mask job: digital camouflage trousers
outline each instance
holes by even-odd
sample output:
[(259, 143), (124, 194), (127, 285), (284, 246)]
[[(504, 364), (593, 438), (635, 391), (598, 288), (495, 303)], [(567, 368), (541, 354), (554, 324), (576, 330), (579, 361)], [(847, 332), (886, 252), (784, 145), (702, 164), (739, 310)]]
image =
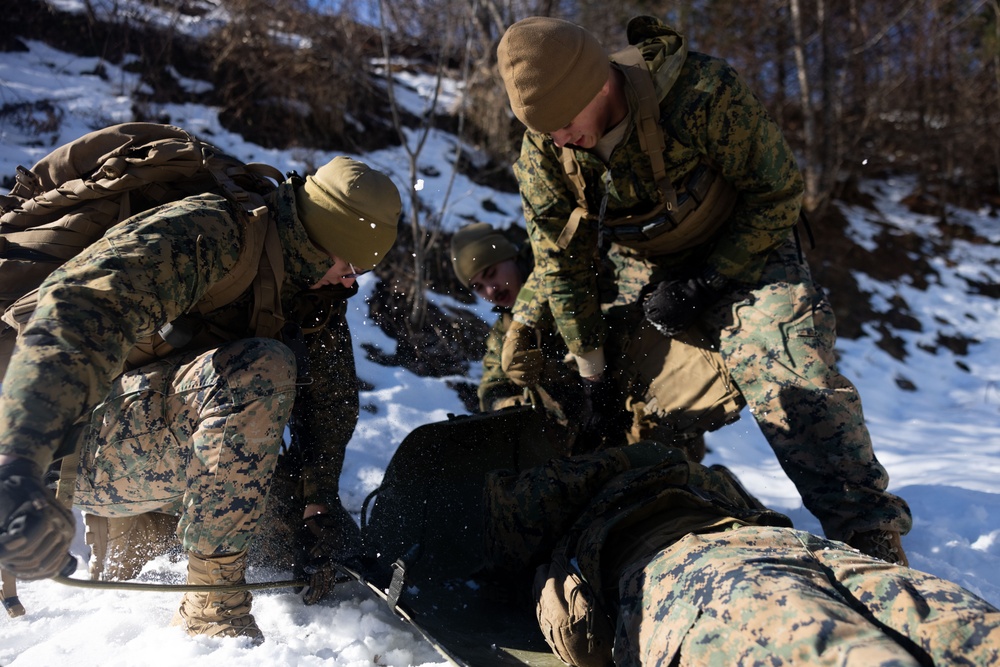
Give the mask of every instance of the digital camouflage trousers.
[(614, 652), (616, 666), (661, 665), (728, 667), (732, 665), (898, 667), (974, 665), (984, 667), (1000, 661), (1000, 610), (958, 585), (935, 576), (868, 557), (845, 545), (792, 529), (749, 526), (723, 532), (687, 536), (665, 550), (626, 569), (620, 580), (620, 609)]
[(827, 538), (848, 541), (855, 532), (882, 529), (906, 534), (913, 523), (906, 501), (886, 491), (889, 476), (876, 458), (864, 419), (860, 397), (854, 385), (837, 370), (834, 346), (836, 341), (835, 318), (830, 302), (812, 280), (808, 265), (800, 260), (796, 244), (791, 239), (772, 253), (756, 288), (739, 287), (723, 297), (700, 321), (712, 339), (706, 343), (717, 346), (732, 378), (780, 464), (801, 495), (806, 508), (820, 520)]
[(168, 358), (120, 375), (105, 401), (95, 409), (83, 438), (74, 501), (84, 512), (116, 518), (155, 511), (179, 515), (178, 535), (185, 550), (205, 555), (232, 554), (246, 549), (263, 510), (285, 428), (295, 397), (296, 361), (290, 348), (273, 339), (252, 338), (229, 343), (211, 351)]

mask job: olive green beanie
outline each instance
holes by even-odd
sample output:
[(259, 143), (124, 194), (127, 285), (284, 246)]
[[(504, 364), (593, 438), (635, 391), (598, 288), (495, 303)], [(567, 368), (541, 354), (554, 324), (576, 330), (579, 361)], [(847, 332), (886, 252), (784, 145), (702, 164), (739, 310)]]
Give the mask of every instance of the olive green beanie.
[(548, 17), (530, 17), (511, 25), (504, 34), (497, 49), (498, 65), (514, 115), (530, 129), (543, 133), (550, 133), (565, 127), (591, 102), (608, 80), (610, 69), (609, 57), (595, 36), (576, 24)]
[(515, 257), (518, 251), (516, 246), (501, 233), (487, 223), (475, 223), (463, 227), (453, 235), (451, 243), (451, 253), (454, 272), (463, 285), (468, 287), (472, 278), (486, 268), (502, 261)]
[(296, 192), (296, 207), (301, 221), (310, 239), (328, 254), (334, 255), (361, 270), (371, 269), (383, 259), (396, 240), (397, 227), (401, 209), (401, 199), (396, 187), (388, 176), (348, 157), (337, 157), (305, 179), (304, 183)]

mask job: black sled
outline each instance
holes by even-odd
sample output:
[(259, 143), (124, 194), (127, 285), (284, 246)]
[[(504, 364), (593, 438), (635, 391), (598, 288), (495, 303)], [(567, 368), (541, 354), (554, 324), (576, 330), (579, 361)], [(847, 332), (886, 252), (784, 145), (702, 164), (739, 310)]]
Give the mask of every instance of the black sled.
[(483, 560), (483, 491), (486, 472), (498, 469), (518, 471), (535, 466), (565, 452), (565, 430), (547, 418), (542, 410), (519, 406), (488, 415), (461, 416), (417, 428), (405, 438), (390, 461), (381, 485), (366, 501), (362, 513), (362, 535), (366, 555), (362, 571), (346, 568), (349, 575), (364, 583), (400, 617), (410, 623), (449, 661), (459, 666), (528, 665), (535, 667), (560, 667), (564, 664), (551, 653), (539, 630), (530, 598), (530, 582), (523, 587), (490, 580), (481, 571)]

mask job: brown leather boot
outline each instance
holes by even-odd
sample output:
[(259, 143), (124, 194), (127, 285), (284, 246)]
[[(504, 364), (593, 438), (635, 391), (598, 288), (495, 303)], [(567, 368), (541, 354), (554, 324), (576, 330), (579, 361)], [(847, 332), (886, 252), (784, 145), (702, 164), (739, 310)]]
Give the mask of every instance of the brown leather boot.
[[(251, 612), (252, 594), (248, 591), (214, 591), (210, 592), (186, 592), (171, 625), (183, 625), (190, 635), (224, 636), (229, 637), (249, 637), (255, 645), (265, 640)], [(202, 585), (232, 585), (245, 583), (246, 551), (237, 554), (209, 557), (189, 552), (187, 583)]]
[(855, 533), (848, 542), (849, 545), (870, 556), (883, 560), (887, 562), (904, 566), (908, 566), (908, 560), (902, 547), (900, 533), (893, 531), (877, 529)]

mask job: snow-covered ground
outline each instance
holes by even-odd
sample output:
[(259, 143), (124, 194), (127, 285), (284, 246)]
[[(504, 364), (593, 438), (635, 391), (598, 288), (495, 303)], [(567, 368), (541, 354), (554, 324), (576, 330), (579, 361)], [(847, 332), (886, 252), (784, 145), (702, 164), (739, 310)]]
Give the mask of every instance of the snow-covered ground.
[[(886, 303), (892, 294), (903, 294), (926, 332), (949, 331), (943, 320), (977, 341), (962, 358), (944, 350), (932, 355), (918, 345), (933, 342), (935, 333), (898, 332), (910, 356), (902, 364), (877, 348), (871, 337), (839, 342), (843, 370), (859, 387), (878, 456), (892, 477), (891, 489), (910, 502), (916, 524), (904, 541), (912, 566), (950, 579), (1000, 605), (1000, 352), (1000, 303), (973, 293), (962, 277), (989, 284), (1000, 283), (1000, 227), (995, 213), (953, 211), (951, 215), (991, 240), (990, 246), (956, 243), (951, 256), (928, 258), (941, 275), (925, 292), (906, 284), (883, 284), (862, 276), (862, 285)], [(254, 613), (268, 640), (258, 648), (237, 640), (192, 639), (169, 625), (179, 594), (84, 591), (45, 581), (19, 584), (27, 616), (0, 620), (0, 664), (6, 667), (176, 665), (373, 665), (399, 667), (443, 662), (426, 642), (355, 587), (346, 586), (325, 603), (306, 608), (290, 590), (256, 593)], [(92, 74), (97, 63), (32, 42), (28, 53), (0, 53), (0, 108), (19, 104), (20, 113), (0, 116), (0, 174), (13, 174), (18, 163), (29, 166), (53, 147), (103, 125), (132, 120), (130, 95), (138, 85), (132, 75), (108, 64), (105, 79)], [(478, 380), (479, 368), (473, 363), (467, 378), (425, 378), (366, 360), (362, 344), (373, 344), (391, 353), (395, 344), (367, 319), (366, 298), (376, 279), (366, 275), (349, 311), (359, 375), (374, 388), (362, 393), (362, 416), (349, 446), (341, 483), (342, 499), (356, 515), (365, 496), (376, 487), (396, 446), (413, 428), (465, 410), (447, 380)], [(764, 502), (792, 516), (798, 527), (820, 532), (818, 522), (806, 510), (749, 415), (708, 437), (710, 462), (728, 465)], [(222, 129), (214, 109), (191, 105), (164, 105), (156, 111), (244, 159), (269, 162), (285, 171), (323, 162), (331, 156), (317, 152), (266, 150)], [(411, 185), (401, 148), (355, 156), (391, 174), (401, 189), (416, 188), (429, 209), (440, 210), (447, 188), (455, 137), (434, 132), (420, 156), (424, 173), (440, 173)], [(465, 214), (503, 227), (519, 219), (519, 197), (481, 187), (459, 175), (449, 193), (442, 225), (453, 230)], [(872, 230), (884, 224), (918, 231), (931, 223), (898, 205), (911, 184), (903, 179), (867, 183), (878, 210), (844, 209), (858, 240), (873, 238)], [(183, 565), (159, 558), (143, 574), (182, 580)], [(250, 571), (251, 581), (287, 577), (290, 572)], [(902, 391), (895, 381), (902, 376), (917, 384), (914, 391)], [(73, 550), (85, 558), (81, 529)], [(484, 320), (491, 316), (481, 304), (475, 308)]]

